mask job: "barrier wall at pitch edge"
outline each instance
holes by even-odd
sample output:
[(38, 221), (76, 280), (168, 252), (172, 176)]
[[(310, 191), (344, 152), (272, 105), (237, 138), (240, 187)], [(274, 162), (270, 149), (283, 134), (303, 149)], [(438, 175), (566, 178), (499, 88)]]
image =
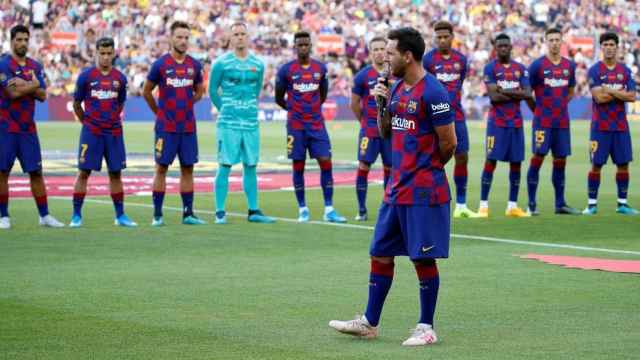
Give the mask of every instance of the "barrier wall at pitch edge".
[[(72, 110), (72, 97), (49, 97), (45, 103), (37, 103), (35, 116), (37, 121), (74, 121)], [(323, 106), (324, 117), (328, 120), (356, 120), (349, 107), (350, 98), (342, 96), (329, 98)], [(123, 116), (125, 121), (151, 121), (155, 118), (142, 97), (130, 97), (126, 103)], [(279, 108), (272, 97), (262, 97), (259, 104), (259, 118), (263, 121), (286, 121), (286, 112)], [(489, 105), (489, 99), (485, 97), (479, 97), (465, 101), (464, 105), (468, 120), (480, 120), (485, 118)], [(570, 119), (583, 120), (591, 119), (592, 102), (590, 97), (580, 97), (571, 101), (569, 106)], [(213, 121), (217, 115), (212, 111), (212, 103), (206, 98), (196, 103), (195, 109), (196, 117), (198, 121)], [(640, 121), (640, 98), (635, 103), (628, 105), (629, 120)], [(528, 107), (522, 102), (522, 109), (525, 119), (529, 120), (533, 117)]]

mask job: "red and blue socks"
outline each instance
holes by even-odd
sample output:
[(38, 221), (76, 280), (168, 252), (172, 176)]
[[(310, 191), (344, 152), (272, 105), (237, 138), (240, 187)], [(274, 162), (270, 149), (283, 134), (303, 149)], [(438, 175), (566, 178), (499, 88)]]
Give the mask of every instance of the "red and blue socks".
[(565, 177), (566, 159), (563, 158), (553, 159), (552, 178), (552, 183), (554, 188), (555, 198), (555, 205), (556, 209), (560, 208), (566, 205), (565, 196), (564, 198), (565, 188)]
[(598, 192), (600, 184), (600, 172), (590, 171), (588, 175), (588, 202), (589, 206), (595, 206), (597, 203)]
[(359, 214), (361, 215), (367, 213), (366, 200), (367, 193), (368, 187), (368, 179), (369, 169), (364, 169), (358, 168), (357, 172), (356, 183), (356, 189), (357, 197), (359, 208)]
[(73, 215), (81, 217), (81, 214), (84, 201), (86, 194), (86, 193), (73, 192), (73, 201), (72, 199), (73, 206)]
[(114, 207), (116, 218), (118, 218), (124, 215), (124, 194), (123, 192), (119, 192), (117, 193), (111, 193), (111, 196)]
[(48, 215), (49, 213), (47, 197), (47, 195), (43, 195), (41, 196), (34, 196), (34, 197), (40, 217), (44, 217)]
[(491, 160), (487, 160), (485, 163), (481, 178), (481, 201), (488, 201), (488, 198), (493, 178), (493, 174), (496, 168), (496, 161)]
[(319, 166), (321, 171), (320, 176), (321, 188), (322, 188), (325, 206), (332, 206), (333, 190), (332, 164), (331, 160), (326, 160), (322, 161), (318, 161)]
[(292, 175), (295, 194), (299, 207), (301, 208), (306, 206), (305, 195), (305, 183), (304, 176), (305, 164), (305, 160), (293, 160), (293, 170)]
[(183, 217), (193, 216), (193, 203), (194, 195), (193, 191), (189, 191), (191, 192), (181, 192), (181, 196), (183, 204)]
[(628, 170), (621, 170), (619, 169), (616, 174), (616, 179), (618, 199), (618, 205), (627, 205), (627, 195), (629, 183), (629, 174)]
[(164, 191), (153, 191), (152, 196), (154, 208), (154, 218), (158, 218), (163, 216), (162, 210), (165, 193)]
[(456, 164), (454, 167), (454, 180), (456, 187), (456, 204), (466, 204), (466, 197), (468, 177), (468, 172), (466, 164), (459, 164), (461, 165)]
[(531, 159), (529, 168), (527, 174), (528, 205), (531, 211), (535, 211), (537, 205), (536, 198), (537, 190), (539, 182), (539, 173), (545, 157), (534, 155)]
[(514, 163), (510, 163), (509, 180), (509, 201), (513, 203), (517, 203), (521, 177), (521, 162), (516, 162), (518, 163), (512, 162)]
[(419, 323), (433, 325), (439, 287), (439, 275), (436, 263), (434, 259), (428, 259), (414, 264), (420, 284), (420, 308), (421, 310)]
[(379, 322), (383, 306), (387, 295), (391, 287), (394, 274), (394, 263), (386, 264), (375, 260), (371, 260), (371, 268), (369, 284), (369, 292), (367, 308), (364, 315), (371, 326), (377, 326)]
[(8, 205), (9, 195), (7, 194), (0, 194), (0, 217), (7, 217), (9, 216), (8, 209)]

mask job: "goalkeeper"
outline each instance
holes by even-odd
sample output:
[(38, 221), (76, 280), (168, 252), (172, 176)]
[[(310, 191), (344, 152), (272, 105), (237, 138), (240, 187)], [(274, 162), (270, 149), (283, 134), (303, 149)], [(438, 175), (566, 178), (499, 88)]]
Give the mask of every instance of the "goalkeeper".
[(218, 109), (217, 128), (218, 160), (219, 165), (214, 187), (216, 209), (215, 224), (227, 224), (225, 204), (228, 193), (229, 177), (232, 165), (243, 162), (243, 187), (248, 203), (248, 221), (260, 223), (274, 223), (274, 219), (263, 214), (258, 207), (258, 193), (256, 168), (259, 160), (259, 142), (260, 138), (257, 114), (258, 100), (263, 81), (264, 63), (248, 51), (248, 32), (246, 24), (238, 22), (231, 26), (231, 44), (234, 50), (222, 56), (212, 65), (209, 84), (209, 92), (212, 103)]

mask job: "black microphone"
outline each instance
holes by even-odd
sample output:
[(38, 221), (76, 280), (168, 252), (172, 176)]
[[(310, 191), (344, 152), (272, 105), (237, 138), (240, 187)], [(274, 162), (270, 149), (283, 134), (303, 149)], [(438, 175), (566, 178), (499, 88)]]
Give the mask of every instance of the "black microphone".
[[(379, 116), (383, 117), (386, 110), (387, 104), (387, 99), (381, 96), (376, 96), (377, 111), (378, 111)], [(389, 84), (389, 75), (388, 71), (384, 71), (380, 73), (380, 77), (378, 82), (388, 88)]]

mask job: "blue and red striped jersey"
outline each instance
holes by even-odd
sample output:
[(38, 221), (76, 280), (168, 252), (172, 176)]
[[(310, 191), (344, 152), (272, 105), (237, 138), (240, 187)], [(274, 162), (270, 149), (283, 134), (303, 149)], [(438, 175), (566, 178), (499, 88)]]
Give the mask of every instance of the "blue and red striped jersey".
[(445, 57), (439, 50), (435, 49), (427, 53), (423, 58), (423, 65), (424, 69), (435, 76), (444, 86), (448, 91), (452, 107), (455, 112), (455, 121), (465, 121), (465, 116), (462, 105), (462, 91), (463, 83), (466, 77), (467, 67), (467, 59), (463, 54), (456, 50), (452, 49), (448, 57)]
[[(17, 133), (36, 133), (37, 131), (34, 119), (35, 109), (35, 97), (31, 95), (27, 95), (12, 100), (4, 90), (1, 95), (1, 106), (3, 110), (4, 116), (0, 116), (0, 128), (5, 128), (8, 132)], [(19, 64), (12, 55), (4, 56), (0, 61), (0, 86), (5, 89), (9, 80), (13, 78), (20, 78), (26, 81), (31, 81), (35, 78), (38, 80), (42, 89), (46, 89), (45, 77), (42, 65), (31, 58), (27, 57), (24, 65)]]
[(320, 94), (320, 90), (321, 86), (328, 87), (327, 70), (326, 65), (318, 61), (311, 59), (309, 66), (302, 66), (296, 59), (283, 65), (279, 70), (277, 76), (277, 86), (285, 88), (287, 97), (288, 123), (287, 125), (294, 129), (313, 129), (315, 130), (324, 128), (324, 120), (321, 108), (322, 106)]
[[(495, 84), (500, 88), (506, 90), (521, 89), (529, 87), (529, 76), (528, 71), (525, 66), (513, 60), (508, 64), (503, 64), (495, 60), (485, 66), (484, 71), (484, 81), (486, 85)], [(509, 102), (492, 103), (489, 113), (489, 121), (494, 123), (497, 127), (512, 127), (517, 128), (522, 127), (522, 116), (520, 106), (520, 100), (507, 101)]]
[(548, 57), (544, 56), (534, 61), (529, 68), (530, 83), (535, 95), (536, 104), (533, 121), (533, 125), (537, 128), (569, 128), (569, 115), (568, 111), (569, 95), (569, 89), (576, 86), (575, 72), (576, 64), (563, 57), (559, 64), (554, 64)]
[[(614, 68), (610, 69), (600, 60), (590, 68), (588, 72), (589, 84), (590, 88), (599, 87), (606, 87), (617, 90), (631, 91), (635, 91), (636, 85), (629, 68), (623, 64), (617, 63)], [(625, 102), (615, 99), (607, 103), (599, 104), (593, 98), (592, 103), (592, 129), (603, 131), (628, 131), (628, 125), (626, 113)]]
[(122, 128), (121, 113), (123, 109), (127, 94), (127, 80), (125, 75), (114, 67), (109, 73), (105, 75), (96, 67), (91, 67), (82, 72), (79, 76), (77, 82), (73, 100), (84, 103), (84, 116), (81, 120), (83, 124), (89, 128), (91, 132), (98, 135), (103, 134), (122, 135)]
[(372, 66), (370, 65), (364, 68), (357, 73), (354, 79), (354, 84), (352, 89), (352, 93), (360, 97), (361, 114), (359, 119), (361, 128), (364, 132), (364, 136), (371, 138), (376, 138), (380, 137), (377, 121), (377, 114), (378, 114), (375, 96), (371, 95), (371, 92), (376, 85), (381, 74)]
[(410, 205), (436, 205), (450, 202), (450, 191), (444, 167), (439, 154), (439, 139), (435, 129), (436, 127), (454, 123), (454, 115), (447, 90), (439, 82), (434, 76), (427, 74), (414, 87), (406, 88), (403, 79), (395, 83), (391, 91), (391, 100), (389, 104), (389, 113), (391, 117), (392, 135), (392, 161), (391, 178), (386, 187), (384, 201), (391, 204)]
[(147, 77), (148, 80), (158, 85), (159, 89), (158, 108), (155, 130), (173, 133), (192, 133), (196, 131), (194, 108), (195, 87), (203, 82), (202, 65), (188, 54), (182, 62), (178, 62), (168, 53), (156, 60), (153, 64)]

